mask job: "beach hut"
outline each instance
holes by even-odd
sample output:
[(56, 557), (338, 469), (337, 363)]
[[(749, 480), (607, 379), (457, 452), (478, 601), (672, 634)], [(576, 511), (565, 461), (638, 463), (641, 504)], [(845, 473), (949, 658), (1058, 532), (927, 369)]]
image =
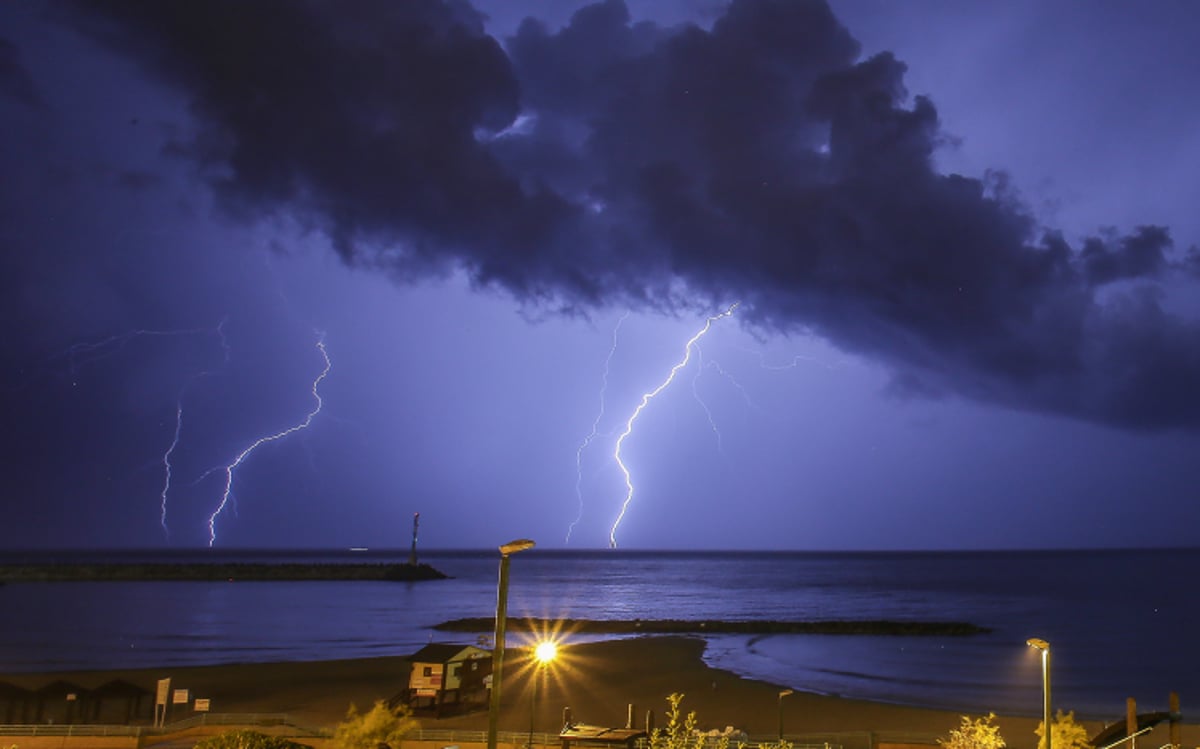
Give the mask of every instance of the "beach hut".
[[(91, 721), (95, 723), (112, 722), (131, 723), (135, 718), (142, 717), (144, 700), (146, 706), (150, 707), (153, 694), (150, 690), (120, 679), (114, 679), (97, 687), (90, 692)], [(107, 702), (110, 706), (115, 701), (118, 707), (105, 709)], [(147, 709), (145, 717), (151, 717)], [(123, 702), (123, 710), (119, 708)]]
[(430, 643), (411, 656), (412, 669), (410, 673), (408, 691), (408, 703), (413, 709), (432, 708), (440, 715), (445, 705), (452, 704), (459, 708), (470, 705), (486, 703), (491, 671), (491, 652), (474, 646), (443, 643)]
[[(27, 689), (5, 682), (0, 682), (0, 700), (4, 705), (4, 724), (28, 723), (27, 711), (30, 704), (33, 700), (33, 694)], [(20, 706), (19, 713), (16, 707)]]
[(69, 724), (77, 722), (82, 713), (82, 705), (88, 697), (89, 690), (77, 684), (63, 680), (56, 680), (34, 691), (37, 706), (35, 722), (57, 722)]

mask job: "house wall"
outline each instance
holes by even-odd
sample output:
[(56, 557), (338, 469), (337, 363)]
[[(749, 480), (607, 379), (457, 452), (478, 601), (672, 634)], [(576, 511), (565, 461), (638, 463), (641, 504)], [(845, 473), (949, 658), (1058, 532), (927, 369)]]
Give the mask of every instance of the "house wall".
[(416, 696), (429, 697), (436, 696), (437, 692), (443, 687), (444, 668), (442, 664), (434, 663), (413, 663), (409, 686)]

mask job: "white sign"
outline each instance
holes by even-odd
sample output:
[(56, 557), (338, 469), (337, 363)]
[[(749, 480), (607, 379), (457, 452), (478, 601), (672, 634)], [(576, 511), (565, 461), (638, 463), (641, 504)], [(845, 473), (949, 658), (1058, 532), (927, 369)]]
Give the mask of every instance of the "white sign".
[(187, 704), (190, 699), (190, 690), (186, 689), (176, 689), (173, 693), (173, 698), (172, 700), (173, 704)]
[(170, 691), (171, 678), (168, 678), (157, 680), (156, 702), (156, 706), (162, 706), (167, 704)]
[(196, 698), (194, 702), (194, 710), (198, 712), (208, 712), (210, 709), (210, 698)]

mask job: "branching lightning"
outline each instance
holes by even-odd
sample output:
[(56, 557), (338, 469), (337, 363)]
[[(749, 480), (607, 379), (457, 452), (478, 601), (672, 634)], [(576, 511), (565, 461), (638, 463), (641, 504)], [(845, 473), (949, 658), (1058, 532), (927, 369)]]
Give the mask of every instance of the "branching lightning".
[(692, 356), (692, 351), (702, 337), (708, 333), (714, 323), (733, 314), (741, 302), (736, 302), (723, 312), (708, 318), (703, 326), (685, 345), (683, 357), (670, 371), (664, 381), (654, 389), (644, 394), (640, 402), (626, 422), (624, 431), (617, 438), (614, 451), (614, 458), (624, 477), (626, 494), (619, 513), (611, 528), (609, 538), (610, 548), (617, 548), (616, 534), (633, 498), (634, 490), (631, 474), (621, 457), (621, 452), (624, 441), (632, 432), (638, 418), (650, 402), (673, 382), (678, 372), (688, 365)]
[(154, 330), (139, 329), (108, 337), (99, 341), (73, 344), (65, 351), (72, 380), (77, 377), (81, 361), (88, 362), (107, 357), (121, 350), (132, 340), (139, 337), (175, 337), (179, 336), (212, 333), (212, 329)]
[(711, 410), (699, 391), (699, 381), (706, 370), (713, 369), (723, 377), (741, 393), (748, 406), (753, 409), (754, 405), (744, 387), (715, 360), (705, 361), (703, 355), (703, 350), (697, 343), (696, 348), (698, 364), (695, 375), (692, 380), (692, 388), (693, 396), (704, 412), (715, 437), (718, 451), (723, 453), (723, 443), (722, 436)]
[[(199, 379), (208, 376), (213, 373), (206, 369), (190, 377), (181, 389), (176, 402), (176, 414), (175, 427), (172, 440), (162, 458), (164, 469), (164, 481), (160, 499), (160, 524), (166, 538), (170, 540), (170, 532), (167, 521), (168, 497), (171, 485), (173, 467), (171, 461), (171, 457), (178, 446), (182, 435), (184, 398), (190, 386)], [(225, 335), (224, 327), (229, 319), (223, 318), (216, 328), (224, 353), (224, 366), (229, 364), (231, 352), (228, 340)]]
[(599, 426), (605, 414), (606, 396), (612, 359), (617, 349), (618, 334), (623, 323), (630, 316), (627, 311), (621, 317), (616, 324), (612, 333), (612, 343), (605, 361), (599, 398), (599, 409), (590, 432), (578, 447), (576, 458), (577, 470), (576, 493), (578, 504), (578, 511), (575, 520), (569, 525), (566, 535), (565, 543), (569, 544), (573, 531), (582, 518), (583, 508), (582, 479), (583, 475), (582, 466), (582, 455), (584, 451), (599, 435)]
[(225, 475), (224, 490), (219, 504), (208, 520), (209, 536), (209, 546), (212, 547), (216, 541), (215, 522), (230, 501), (234, 470), (243, 463), (255, 449), (266, 443), (276, 441), (309, 427), (313, 419), (321, 410), (323, 402), (318, 390), (321, 383), (327, 376), (332, 366), (325, 344), (323, 333), (318, 333), (317, 347), (325, 362), (324, 368), (312, 383), (311, 392), (316, 405), (300, 423), (279, 432), (259, 438), (237, 455), (228, 465), (221, 468)]

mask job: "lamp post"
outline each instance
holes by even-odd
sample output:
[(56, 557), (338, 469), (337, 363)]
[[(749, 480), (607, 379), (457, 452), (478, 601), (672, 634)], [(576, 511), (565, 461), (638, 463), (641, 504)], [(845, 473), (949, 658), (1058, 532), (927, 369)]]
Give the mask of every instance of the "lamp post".
[(534, 541), (526, 539), (517, 539), (499, 547), (501, 557), (499, 569), (498, 591), (491, 679), (492, 683), (489, 703), (487, 749), (496, 749), (498, 714), (500, 707), (502, 675), (505, 643), (505, 638), (509, 559), (511, 555), (533, 547)]
[(1045, 749), (1052, 749), (1051, 738), (1051, 719), (1050, 664), (1050, 645), (1046, 640), (1038, 638), (1031, 638), (1027, 641), (1027, 645), (1041, 652), (1042, 666), (1043, 696), (1043, 719), (1045, 743)]
[(778, 692), (778, 739), (782, 742), (784, 733), (783, 720), (783, 713), (782, 702), (784, 697), (794, 694), (794, 689), (786, 689)]
[(538, 644), (534, 650), (534, 657), (535, 661), (532, 676), (533, 681), (531, 698), (530, 725), (528, 740), (528, 748), (532, 749), (535, 724), (538, 685), (542, 667), (553, 661), (556, 656), (557, 650), (556, 644), (551, 641), (543, 641)]

